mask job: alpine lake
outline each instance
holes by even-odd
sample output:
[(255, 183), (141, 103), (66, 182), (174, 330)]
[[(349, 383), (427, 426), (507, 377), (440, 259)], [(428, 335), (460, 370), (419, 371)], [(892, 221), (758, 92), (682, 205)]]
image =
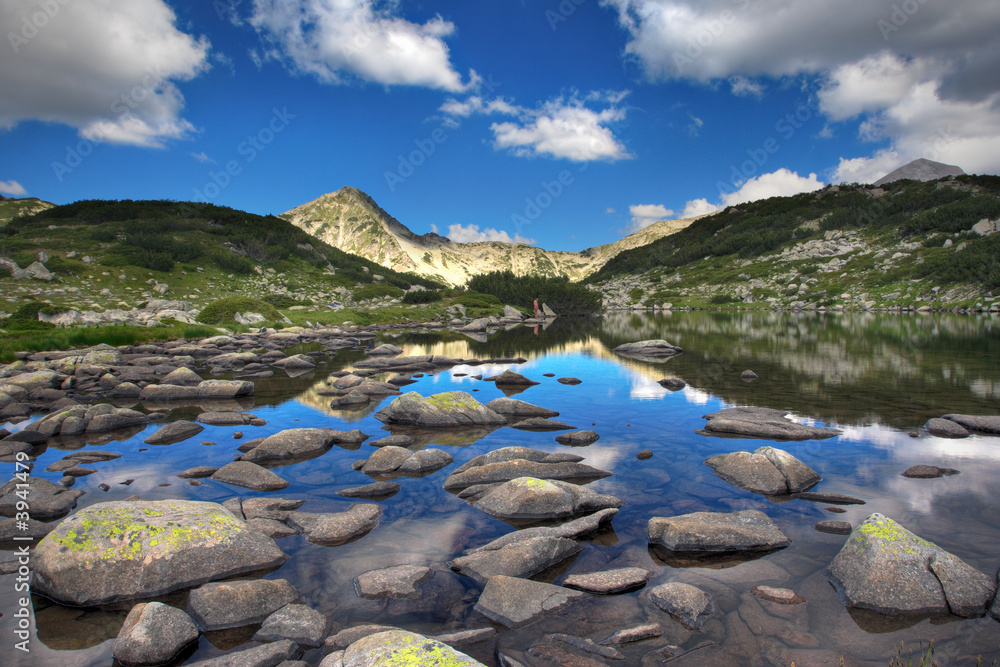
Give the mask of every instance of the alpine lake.
[[(472, 458), (508, 445), (578, 454), (585, 464), (613, 473), (586, 486), (625, 501), (611, 523), (580, 539), (583, 551), (531, 578), (558, 585), (569, 575), (638, 566), (654, 573), (646, 588), (616, 595), (590, 595), (519, 629), (497, 628), (496, 639), (458, 649), (489, 665), (498, 665), (497, 651), (530, 665), (556, 664), (527, 651), (554, 632), (600, 641), (620, 629), (659, 622), (662, 636), (620, 646), (624, 661), (586, 654), (587, 664), (768, 665), (886, 665), (900, 650), (916, 664), (931, 639), (939, 666), (990, 664), (1000, 656), (1000, 623), (990, 618), (892, 616), (847, 608), (824, 573), (848, 537), (817, 531), (815, 523), (836, 518), (856, 526), (877, 511), (993, 578), (1000, 564), (1000, 438), (978, 433), (962, 440), (934, 437), (922, 425), (945, 414), (1000, 415), (1000, 320), (992, 315), (744, 312), (613, 313), (597, 319), (558, 318), (545, 328), (515, 327), (475, 339), (454, 332), (392, 331), (350, 349), (328, 351), (315, 344), (284, 349), (285, 354), (313, 353), (319, 367), (295, 378), (276, 368), (274, 376), (255, 380), (256, 394), (242, 406), (266, 426), (208, 427), (194, 438), (163, 447), (142, 443), (163, 421), (125, 439), (88, 445), (122, 454), (121, 458), (92, 465), (98, 472), (78, 479), (74, 488), (86, 492), (76, 508), (137, 495), (144, 500), (186, 499), (213, 502), (263, 496), (308, 500), (302, 511), (336, 513), (359, 501), (341, 497), (336, 492), (373, 481), (351, 465), (377, 451), (366, 443), (352, 449), (336, 446), (318, 458), (272, 469), (291, 484), (282, 491), (261, 494), (205, 478), (193, 484), (175, 475), (193, 466), (223, 466), (239, 454), (235, 431), (255, 439), (293, 428), (359, 429), (376, 440), (391, 434), (373, 415), (394, 399), (389, 396), (356, 412), (329, 408), (328, 376), (366, 358), (365, 347), (389, 342), (408, 354), (470, 359), (523, 357), (524, 364), (463, 365), (427, 374), (402, 389), (426, 396), (453, 390), (469, 391), (482, 404), (505, 395), (494, 383), (473, 378), (512, 369), (539, 383), (511, 397), (559, 412), (558, 421), (599, 433), (600, 440), (582, 448), (560, 445), (554, 433), (501, 429), (426, 431), (410, 448), (446, 449), (455, 463), (422, 477), (399, 477), (400, 492), (379, 502), (384, 511), (375, 530), (339, 547), (317, 545), (298, 535), (276, 540), (290, 560), (264, 577), (286, 579), (301, 592), (303, 603), (329, 617), (332, 631), (371, 622), (433, 635), (492, 625), (474, 607), (484, 585), (449, 568), (449, 561), (517, 528), (490, 516), (442, 486), (451, 471)], [(787, 548), (743, 560), (674, 560), (649, 545), (648, 519), (703, 511), (730, 512), (750, 509), (764, 511), (792, 542)], [(78, 666), (115, 664), (111, 648), (129, 608), (75, 609), (35, 596), (30, 655), (6, 648), (1, 664)], [(866, 504), (844, 506), (748, 493), (716, 476), (705, 458), (771, 444), (792, 454), (823, 476), (813, 491), (855, 496)], [(702, 415), (737, 405), (781, 409), (797, 422), (841, 430), (830, 439), (787, 442), (706, 435)], [(700, 630), (689, 630), (651, 603), (642, 591), (671, 580), (693, 584), (711, 594), (715, 608)], [(365, 599), (358, 596), (354, 578), (370, 570), (404, 564), (427, 566), (435, 571), (415, 599)], [(203, 634), (183, 665), (254, 645), (254, 626)], [(661, 338), (685, 349), (679, 356), (658, 360), (627, 359), (610, 351), (622, 343)], [(790, 607), (763, 603), (749, 591), (758, 584), (790, 589), (806, 600)], [(44, 470), (73, 448), (51, 443), (37, 459), (33, 474), (58, 483), (62, 475)], [(959, 474), (932, 479), (909, 479), (900, 474), (917, 463), (956, 469)], [(0, 577), (0, 610), (15, 610), (14, 574)], [(200, 410), (194, 406), (173, 408), (168, 419), (195, 419)], [(670, 392), (656, 381), (676, 377), (687, 386)], [(323, 649), (310, 649), (302, 660), (317, 665)], [(759, 376), (750, 383), (740, 378), (748, 368)], [(183, 593), (166, 600), (183, 608)], [(577, 385), (558, 383), (564, 376), (580, 379)], [(646, 461), (635, 456), (647, 448), (654, 455)], [(0, 625), (12, 627), (7, 612)]]

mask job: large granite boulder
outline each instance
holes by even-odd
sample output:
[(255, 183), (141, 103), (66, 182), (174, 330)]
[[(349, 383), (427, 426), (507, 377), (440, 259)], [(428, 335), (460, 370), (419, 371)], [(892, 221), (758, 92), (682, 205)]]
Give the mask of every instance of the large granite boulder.
[(812, 487), (822, 479), (820, 475), (792, 455), (781, 449), (766, 446), (757, 449), (752, 453), (744, 451), (714, 456), (706, 460), (705, 464), (714, 469), (716, 475), (744, 490), (771, 496), (802, 492)]
[(211, 475), (212, 479), (218, 481), (259, 491), (270, 491), (283, 489), (289, 486), (288, 482), (273, 472), (263, 467), (249, 461), (237, 460), (220, 468)]
[(642, 358), (659, 358), (675, 356), (682, 353), (683, 349), (664, 340), (660, 339), (623, 344), (618, 346), (611, 351), (622, 356)]
[(191, 616), (202, 630), (209, 631), (228, 629), (262, 622), (273, 613), (299, 599), (299, 592), (285, 579), (257, 579), (208, 583), (191, 591), (188, 597), (188, 609)]
[(539, 619), (547, 613), (553, 612), (575, 601), (587, 597), (586, 593), (527, 579), (498, 575), (490, 578), (474, 609), (493, 621), (510, 629), (522, 627)]
[(343, 667), (388, 667), (410, 665), (424, 667), (486, 667), (482, 663), (436, 640), (414, 633), (402, 630), (391, 630), (368, 635), (347, 647), (342, 659)]
[(754, 437), (778, 440), (801, 440), (830, 438), (840, 434), (839, 430), (797, 424), (787, 419), (785, 411), (758, 407), (740, 407), (726, 409), (702, 416), (707, 420), (703, 433), (710, 435), (717, 435)]
[(375, 418), (389, 425), (413, 426), (427, 428), (463, 426), (501, 426), (507, 424), (507, 419), (478, 402), (470, 394), (460, 391), (453, 391), (424, 397), (415, 392), (409, 392), (395, 399), (386, 407), (375, 414)]
[(1000, 434), (1000, 416), (986, 416), (974, 415), (952, 414), (946, 414), (942, 418), (956, 423), (968, 430), (981, 432), (991, 434)]
[(137, 604), (131, 609), (113, 645), (113, 655), (121, 664), (129, 666), (151, 666), (169, 664), (183, 649), (199, 638), (199, 631), (192, 619), (182, 610), (157, 602)]
[(567, 453), (550, 453), (523, 447), (506, 447), (476, 457), (456, 469), (446, 480), (444, 484), (445, 489), (452, 490), (462, 489), (475, 485), (501, 483), (521, 477), (532, 477), (540, 479), (581, 480), (590, 480), (602, 478), (613, 474), (581, 463), (583, 457)]
[(64, 520), (36, 546), (34, 561), (35, 575), (32, 587), (34, 592), (71, 606), (91, 606), (131, 599), (149, 598), (229, 577), (273, 568), (284, 563), (287, 557), (272, 539), (249, 527), (221, 505), (204, 502), (172, 500), (168, 501), (118, 501), (92, 505)]
[(968, 437), (972, 434), (965, 427), (955, 421), (949, 419), (937, 418), (932, 418), (925, 423), (924, 428), (930, 434), (938, 437), (955, 438), (963, 438)]
[(543, 519), (562, 519), (609, 508), (619, 508), (625, 503), (617, 497), (597, 493), (585, 487), (559, 481), (551, 481), (530, 477), (520, 477), (494, 487), (472, 504), (495, 518), (508, 520)]
[(909, 614), (950, 613), (967, 618), (981, 617), (986, 614), (997, 593), (997, 582), (936, 545), (919, 537), (884, 515), (875, 512), (855, 528), (845, 544), (829, 566), (828, 575), (848, 607), (868, 609), (887, 614)]
[(791, 542), (770, 518), (756, 509), (730, 513), (700, 512), (670, 517), (652, 517), (648, 523), (649, 541), (670, 551), (681, 552), (709, 552), (724, 553), (728, 552), (769, 551), (789, 546)]
[(359, 444), (369, 437), (356, 430), (347, 432), (326, 428), (301, 428), (297, 429), (288, 429), (267, 437), (250, 451), (241, 456), (239, 460), (266, 465), (281, 465), (308, 460), (324, 454), (335, 444)]

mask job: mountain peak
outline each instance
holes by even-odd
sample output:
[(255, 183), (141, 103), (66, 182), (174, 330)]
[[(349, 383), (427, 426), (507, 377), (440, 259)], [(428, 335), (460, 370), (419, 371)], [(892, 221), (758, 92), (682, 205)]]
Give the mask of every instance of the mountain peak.
[(876, 187), (900, 180), (908, 180), (929, 181), (951, 176), (958, 176), (966, 174), (960, 167), (937, 162), (923, 158), (919, 158), (891, 172), (874, 183)]

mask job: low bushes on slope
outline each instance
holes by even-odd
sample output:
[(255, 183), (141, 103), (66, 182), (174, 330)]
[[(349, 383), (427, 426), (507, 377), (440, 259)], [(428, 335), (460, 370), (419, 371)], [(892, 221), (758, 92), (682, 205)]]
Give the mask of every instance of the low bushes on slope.
[(197, 321), (206, 324), (225, 324), (234, 322), (236, 313), (243, 313), (252, 312), (261, 314), (268, 320), (273, 321), (282, 320), (283, 316), (275, 307), (264, 301), (247, 297), (235, 296), (216, 301), (205, 307), (197, 317)]

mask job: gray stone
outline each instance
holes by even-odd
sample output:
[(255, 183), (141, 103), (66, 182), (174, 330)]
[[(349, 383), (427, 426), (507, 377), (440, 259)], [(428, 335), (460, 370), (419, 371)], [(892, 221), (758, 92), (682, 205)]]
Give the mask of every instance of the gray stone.
[(579, 553), (581, 546), (573, 540), (560, 537), (543, 537), (532, 537), (514, 542), (495, 550), (480, 551), (454, 559), (449, 565), (455, 570), (480, 582), (484, 582), (497, 575), (525, 578), (533, 576)]
[[(55, 524), (46, 523), (29, 518), (26, 522), (12, 518), (0, 519), (0, 549), (7, 550), (16, 550), (26, 545), (33, 546), (55, 528)], [(29, 537), (31, 541), (23, 539)]]
[(370, 624), (365, 624), (346, 628), (326, 638), (324, 642), (324, 649), (328, 651), (334, 651), (346, 649), (350, 645), (359, 640), (370, 635), (400, 629), (393, 626)]
[(767, 408), (748, 407), (726, 409), (703, 416), (707, 421), (704, 432), (711, 435), (718, 434), (736, 435), (781, 440), (825, 439), (839, 435), (842, 431), (798, 424), (787, 419), (784, 411)]
[(699, 512), (671, 517), (654, 517), (648, 521), (649, 541), (675, 552), (723, 552), (766, 551), (787, 547), (791, 542), (765, 513), (755, 510), (746, 510), (732, 513)]
[(786, 605), (795, 605), (805, 603), (804, 599), (793, 591), (789, 589), (766, 586), (761, 585), (752, 587), (751, 593), (758, 598), (779, 604)]
[(299, 592), (284, 579), (259, 579), (209, 583), (191, 591), (188, 597), (188, 610), (192, 618), (203, 631), (213, 631), (260, 623), (279, 609), (298, 600)]
[(643, 587), (654, 574), (650, 571), (636, 567), (623, 568), (584, 574), (576, 574), (566, 577), (563, 583), (565, 587), (597, 594), (609, 595), (636, 590)]
[(382, 599), (386, 598), (401, 599), (415, 599), (420, 596), (419, 587), (433, 576), (433, 571), (427, 567), (411, 565), (400, 565), (366, 572), (355, 578), (354, 582), (357, 593), (360, 597), (370, 599)]
[(331, 546), (342, 544), (365, 535), (378, 525), (378, 520), (382, 513), (382, 508), (377, 505), (363, 503), (353, 505), (347, 510), (337, 513), (318, 513), (292, 512), (288, 517), (288, 522), (303, 531), (311, 542)]
[(191, 664), (190, 667), (277, 667), (285, 661), (295, 660), (302, 656), (304, 650), (291, 640), (280, 641), (224, 655), (219, 657), (201, 661)]
[(529, 477), (518, 477), (495, 487), (472, 504), (494, 517), (502, 519), (552, 519), (567, 518), (604, 509), (620, 507), (625, 503), (616, 497), (597, 493), (587, 488), (557, 480), (552, 481)]
[(269, 470), (249, 461), (235, 461), (224, 466), (211, 475), (211, 479), (233, 485), (248, 488), (259, 491), (270, 491), (283, 489), (289, 486), (288, 482)]
[(273, 642), (287, 639), (296, 642), (299, 646), (312, 648), (322, 645), (330, 622), (323, 614), (304, 605), (298, 604), (288, 604), (273, 613), (265, 619), (261, 627), (253, 637), (254, 641), (265, 642)]
[(219, 469), (218, 467), (208, 466), (201, 466), (197, 467), (191, 468), (177, 474), (177, 478), (188, 479), (198, 479), (210, 477)]
[(202, 423), (217, 426), (242, 426), (249, 425), (257, 419), (255, 415), (243, 412), (219, 412), (212, 411), (199, 414), (197, 420)]
[(389, 446), (401, 447), (405, 448), (408, 447), (414, 443), (414, 439), (406, 435), (392, 435), (380, 439), (374, 440), (368, 443), (371, 446), (379, 448)]
[(536, 537), (563, 537), (573, 539), (595, 532), (604, 524), (612, 520), (619, 510), (615, 508), (610, 508), (555, 526), (541, 526), (521, 529), (500, 537), (482, 546), (472, 550), (472, 553), (500, 549), (518, 541)]
[(757, 379), (758, 379), (758, 375), (753, 371), (748, 369), (743, 371), (740, 376), (743, 381), (748, 383), (752, 382)]
[(508, 398), (497, 398), (486, 404), (486, 407), (499, 414), (509, 417), (534, 417), (549, 418), (559, 416), (559, 412), (540, 407), (520, 400)]
[(444, 484), (445, 489), (450, 490), (460, 489), (479, 484), (491, 484), (504, 482), (521, 477), (532, 477), (540, 479), (573, 479), (578, 480), (602, 478), (613, 474), (578, 462), (583, 458), (568, 454), (550, 454), (522, 447), (507, 447), (475, 458), (455, 470), (446, 480)]
[[(23, 495), (27, 495), (30, 500), (30, 516), (37, 520), (50, 520), (67, 514), (76, 504), (78, 499), (84, 495), (83, 491), (71, 490), (42, 478), (29, 476), (25, 482), (20, 479), (13, 479), (0, 488), (0, 516), (14, 517), (18, 511), (17, 503), (23, 501)], [(21, 496), (17, 495), (20, 490)]]
[(403, 353), (403, 350), (391, 344), (383, 344), (365, 352), (370, 356), (397, 356)]
[(533, 381), (519, 373), (509, 370), (505, 370), (500, 375), (496, 376), (494, 381), (497, 386), (522, 386), (526, 387), (540, 384), (539, 382)]
[(555, 437), (555, 440), (561, 444), (571, 446), (585, 446), (597, 441), (600, 437), (594, 430), (581, 430), (569, 433), (561, 434)]
[(958, 470), (947, 468), (940, 468), (936, 466), (922, 465), (916, 465), (909, 468), (900, 475), (909, 478), (928, 479), (959, 474)]
[(299, 354), (273, 361), (272, 360), (271, 365), (287, 370), (298, 370), (311, 369), (317, 366), (316, 362), (312, 358), (302, 354)]
[(533, 417), (512, 424), (511, 428), (520, 430), (537, 431), (547, 431), (568, 430), (576, 428), (576, 427), (555, 420), (538, 417)]
[(971, 436), (969, 431), (964, 427), (955, 421), (948, 419), (936, 418), (932, 418), (925, 423), (924, 428), (930, 434), (938, 437), (955, 438), (963, 438)]
[(336, 493), (343, 497), (368, 499), (389, 497), (396, 494), (401, 488), (399, 484), (395, 482), (380, 481), (369, 484), (342, 490)]
[(683, 352), (682, 348), (673, 345), (662, 339), (656, 339), (624, 344), (616, 347), (612, 351), (617, 354), (629, 357), (668, 357), (677, 355)]
[(544, 615), (555, 611), (575, 601), (586, 597), (586, 593), (544, 583), (513, 577), (499, 575), (490, 577), (474, 609), (496, 623), (510, 629), (519, 628), (534, 622)]
[(658, 381), (659, 385), (669, 390), (674, 392), (682, 390), (687, 386), (686, 383), (678, 378), (666, 378)]
[(816, 523), (814, 527), (817, 531), (830, 534), (848, 535), (852, 532), (852, 527), (850, 523), (846, 521), (832, 520), (826, 520)]
[(968, 617), (984, 616), (996, 593), (996, 582), (934, 544), (915, 535), (888, 517), (877, 513), (871, 515), (853, 531), (845, 544), (829, 566), (828, 574), (848, 607), (867, 609), (886, 614), (912, 614), (951, 613)]
[(35, 570), (33, 590), (57, 601), (74, 606), (92, 606), (124, 600), (155, 597), (211, 581), (272, 568), (284, 563), (287, 558), (271, 539), (249, 527), (220, 505), (212, 503), (173, 500), (169, 501), (120, 501), (96, 504), (79, 511), (59, 524), (36, 548), (33, 563)]
[(204, 430), (204, 426), (191, 421), (179, 420), (165, 425), (143, 441), (145, 444), (158, 445), (166, 445), (171, 444), (185, 440), (196, 435)]
[(242, 455), (239, 460), (257, 463), (265, 463), (272, 464), (304, 461), (324, 454), (335, 444), (347, 441), (353, 443), (362, 441), (366, 437), (358, 431), (347, 433), (327, 428), (300, 428), (298, 429), (288, 429), (267, 437), (250, 451)]
[(821, 480), (820, 475), (787, 452), (773, 447), (762, 447), (751, 453), (745, 452), (717, 455), (706, 460), (705, 464), (712, 468), (719, 477), (745, 490), (766, 495), (782, 495), (801, 492), (813, 486)]
[(200, 398), (218, 400), (231, 399), (253, 395), (255, 390), (255, 386), (253, 382), (245, 380), (204, 380), (197, 386)]
[(942, 419), (950, 420), (971, 431), (977, 431), (992, 434), (1000, 434), (1000, 416), (985, 416), (954, 414), (945, 414)]
[(668, 582), (648, 590), (648, 598), (661, 609), (677, 619), (680, 623), (693, 630), (699, 629), (714, 609), (714, 605), (711, 597), (699, 588), (680, 582)]
[(148, 417), (143, 413), (125, 408), (117, 408), (106, 414), (95, 415), (87, 424), (86, 433), (101, 433), (138, 426), (145, 426), (148, 421)]
[(157, 602), (139, 603), (131, 609), (113, 645), (113, 655), (121, 664), (131, 666), (162, 665), (170, 662), (187, 646), (198, 639), (199, 631), (190, 617), (182, 610)]
[(161, 379), (160, 384), (165, 385), (196, 386), (202, 382), (203, 378), (187, 367), (180, 367), (169, 373)]
[(618, 631), (598, 643), (604, 645), (618, 645), (640, 641), (646, 639), (658, 637), (663, 634), (663, 630), (659, 623), (649, 623)]
[(395, 425), (406, 425), (433, 428), (461, 426), (501, 426), (507, 424), (507, 419), (481, 404), (467, 393), (460, 390), (433, 395), (425, 398), (414, 392), (410, 392), (393, 400), (388, 406), (375, 414), (375, 418), (384, 423)]
[(371, 667), (379, 665), (411, 665), (423, 667), (486, 667), (482, 663), (443, 643), (414, 633), (402, 630), (393, 630), (369, 635), (351, 644), (345, 651), (343, 658), (343, 667)]

